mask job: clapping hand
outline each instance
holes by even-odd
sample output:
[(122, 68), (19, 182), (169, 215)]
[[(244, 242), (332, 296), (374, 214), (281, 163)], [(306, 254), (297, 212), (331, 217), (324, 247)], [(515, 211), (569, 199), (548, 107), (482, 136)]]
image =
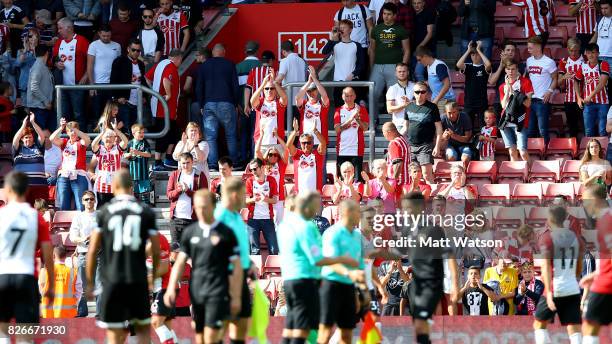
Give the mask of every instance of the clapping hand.
[(299, 129), (299, 123), (296, 117), (295, 119), (294, 117), (293, 122), (293, 130), (297, 132)]
[(63, 116), (60, 120), (60, 128), (61, 126), (63, 131), (64, 129), (65, 131), (67, 122), (66, 120)]
[(366, 183), (369, 182), (370, 179), (368, 174), (364, 171), (362, 171), (361, 174), (362, 178)]

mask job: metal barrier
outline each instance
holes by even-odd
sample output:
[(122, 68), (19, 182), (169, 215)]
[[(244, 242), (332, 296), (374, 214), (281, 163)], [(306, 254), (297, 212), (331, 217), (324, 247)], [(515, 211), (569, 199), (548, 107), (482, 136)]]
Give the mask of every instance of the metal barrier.
[[(368, 129), (369, 141), (369, 160), (371, 164), (375, 156), (375, 124), (374, 115), (377, 110), (374, 98), (374, 82), (370, 81), (321, 81), (322, 86), (341, 87), (345, 87), (349, 86), (354, 87), (368, 87), (369, 91), (368, 93), (369, 117), (369, 125)], [(306, 82), (294, 82), (292, 83), (288, 83), (282, 86), (286, 89), (290, 105), (294, 103), (293, 87), (302, 87)], [(293, 106), (287, 106), (287, 118), (288, 120), (286, 124), (288, 132), (292, 130), (293, 114)]]
[[(56, 95), (56, 103), (57, 123), (59, 124), (60, 120), (63, 116), (61, 107), (62, 101), (62, 90), (79, 90), (83, 91), (94, 90), (128, 90), (137, 89), (137, 123), (143, 123), (143, 92), (147, 93), (157, 98), (162, 105), (164, 112), (164, 126), (161, 132), (153, 133), (146, 132), (144, 137), (154, 139), (163, 137), (170, 131), (170, 115), (168, 105), (165, 99), (157, 92), (145, 86), (133, 84), (95, 84), (91, 85), (55, 85)], [(98, 133), (87, 133), (90, 137), (94, 137), (98, 135)]]

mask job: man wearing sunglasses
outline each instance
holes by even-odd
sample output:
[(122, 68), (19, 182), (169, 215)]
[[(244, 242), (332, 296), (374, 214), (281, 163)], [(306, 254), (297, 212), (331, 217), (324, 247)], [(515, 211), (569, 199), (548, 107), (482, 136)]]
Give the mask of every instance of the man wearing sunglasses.
[(314, 135), (317, 137), (320, 143), (316, 150), (314, 148), (314, 136), (308, 133), (301, 134), (299, 139), (300, 149), (296, 148), (294, 144), (295, 140), (299, 133), (298, 119), (294, 119), (293, 124), (293, 131), (290, 135), (287, 141), (289, 152), (294, 164), (295, 181), (295, 193), (300, 193), (300, 191), (315, 190), (322, 191), (323, 179), (323, 171), (324, 157), (326, 150), (326, 141), (322, 134), (315, 128), (313, 130)]
[(148, 7), (142, 10), (142, 28), (137, 32), (136, 36), (142, 43), (142, 54), (147, 70), (154, 64), (160, 61), (165, 44), (165, 40), (163, 32), (160, 29), (154, 19), (154, 11)]
[(274, 255), (278, 254), (278, 247), (274, 219), (274, 206), (278, 201), (278, 187), (274, 176), (266, 175), (261, 158), (255, 158), (249, 164), (249, 170), (252, 174), (246, 181), (246, 202), (249, 212), (247, 225), (250, 236), (250, 248), (251, 255), (260, 255), (260, 232), (262, 232), (268, 246), (269, 254)]

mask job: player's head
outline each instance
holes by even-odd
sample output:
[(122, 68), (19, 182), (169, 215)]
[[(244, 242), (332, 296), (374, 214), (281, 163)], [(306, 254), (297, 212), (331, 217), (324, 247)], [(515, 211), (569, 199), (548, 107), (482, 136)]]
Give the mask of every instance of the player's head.
[(221, 157), (218, 162), (219, 170), (219, 171), (224, 178), (228, 178), (228, 177), (232, 176), (233, 163), (231, 159), (229, 157), (225, 156), (226, 157)]
[(295, 206), (296, 212), (302, 216), (305, 220), (309, 220), (313, 218), (320, 212), (321, 198), (318, 192), (310, 190), (299, 194), (295, 199)]
[(119, 195), (131, 195), (132, 193), (133, 184), (131, 176), (129, 170), (125, 168), (121, 168), (120, 170), (116, 172), (113, 178), (112, 183), (113, 194), (116, 196)]
[(359, 205), (358, 203), (351, 199), (346, 199), (341, 201), (339, 205), (339, 215), (341, 223), (348, 229), (350, 230), (357, 226), (358, 226), (360, 220)]
[(27, 190), (29, 181), (27, 175), (22, 172), (12, 171), (6, 175), (4, 183), (4, 191), (9, 201), (23, 201)]
[(223, 182), (221, 192), (222, 196), (221, 200), (224, 207), (231, 211), (240, 211), (240, 209), (244, 208), (245, 200), (245, 188), (244, 184), (240, 178), (233, 177), (229, 177)]
[(419, 192), (411, 192), (402, 196), (401, 201), (401, 208), (409, 214), (420, 214), (424, 211), (425, 207), (424, 196)]
[(548, 216), (548, 220), (551, 225), (555, 225), (552, 227), (559, 227), (557, 228), (563, 227), (563, 224), (566, 219), (568, 215), (567, 210), (562, 206), (553, 206), (549, 208)]
[(470, 267), (468, 270), (468, 279), (472, 285), (476, 285), (477, 283), (480, 279), (480, 270), (478, 267), (474, 266), (470, 266)]
[(194, 210), (199, 221), (202, 221), (208, 224), (214, 223), (214, 211), (216, 204), (216, 197), (215, 193), (207, 189), (200, 189), (194, 193), (193, 199), (194, 205)]

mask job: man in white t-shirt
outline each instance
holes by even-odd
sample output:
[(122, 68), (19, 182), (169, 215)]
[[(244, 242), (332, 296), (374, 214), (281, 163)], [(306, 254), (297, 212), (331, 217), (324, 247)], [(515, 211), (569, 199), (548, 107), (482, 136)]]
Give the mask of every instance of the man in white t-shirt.
[[(600, 54), (600, 59), (605, 61), (612, 66), (612, 6), (609, 0), (598, 2), (602, 15), (597, 24), (592, 39), (591, 37), (590, 43), (598, 43)], [(608, 90), (608, 94), (612, 94), (612, 82), (609, 82), (607, 86)]]
[[(109, 25), (101, 25), (98, 31), (99, 39), (91, 43), (88, 48), (87, 57), (87, 72), (88, 78), (92, 84), (109, 84), (113, 61), (121, 55), (121, 46), (117, 43), (111, 40), (111, 30)], [(90, 90), (89, 95), (92, 97), (94, 114), (95, 118), (100, 117), (106, 103), (111, 97), (110, 91), (102, 90)]]
[(531, 112), (530, 114), (528, 134), (530, 138), (540, 136), (544, 138), (546, 145), (549, 141), (548, 127), (549, 129), (549, 118), (551, 114), (551, 107), (550, 102), (553, 94), (557, 86), (558, 78), (557, 67), (555, 61), (549, 57), (543, 54), (542, 38), (535, 36), (528, 39), (528, 50), (531, 56), (527, 59), (526, 66), (526, 71), (533, 86), (534, 92), (531, 102)]
[(406, 135), (408, 127), (408, 122), (405, 117), (405, 109), (410, 102), (414, 101), (414, 95), (413, 91), (414, 83), (408, 80), (409, 72), (408, 64), (403, 63), (398, 63), (395, 68), (397, 83), (388, 88), (386, 95), (386, 108), (388, 113), (392, 114), (392, 121), (395, 125), (402, 136)]
[(297, 82), (304, 82), (306, 79), (306, 72), (307, 68), (306, 63), (298, 54), (294, 52), (294, 44), (290, 41), (285, 41), (281, 43), (281, 54), (283, 58), (280, 62), (278, 74), (275, 82), (284, 85), (288, 83)]

